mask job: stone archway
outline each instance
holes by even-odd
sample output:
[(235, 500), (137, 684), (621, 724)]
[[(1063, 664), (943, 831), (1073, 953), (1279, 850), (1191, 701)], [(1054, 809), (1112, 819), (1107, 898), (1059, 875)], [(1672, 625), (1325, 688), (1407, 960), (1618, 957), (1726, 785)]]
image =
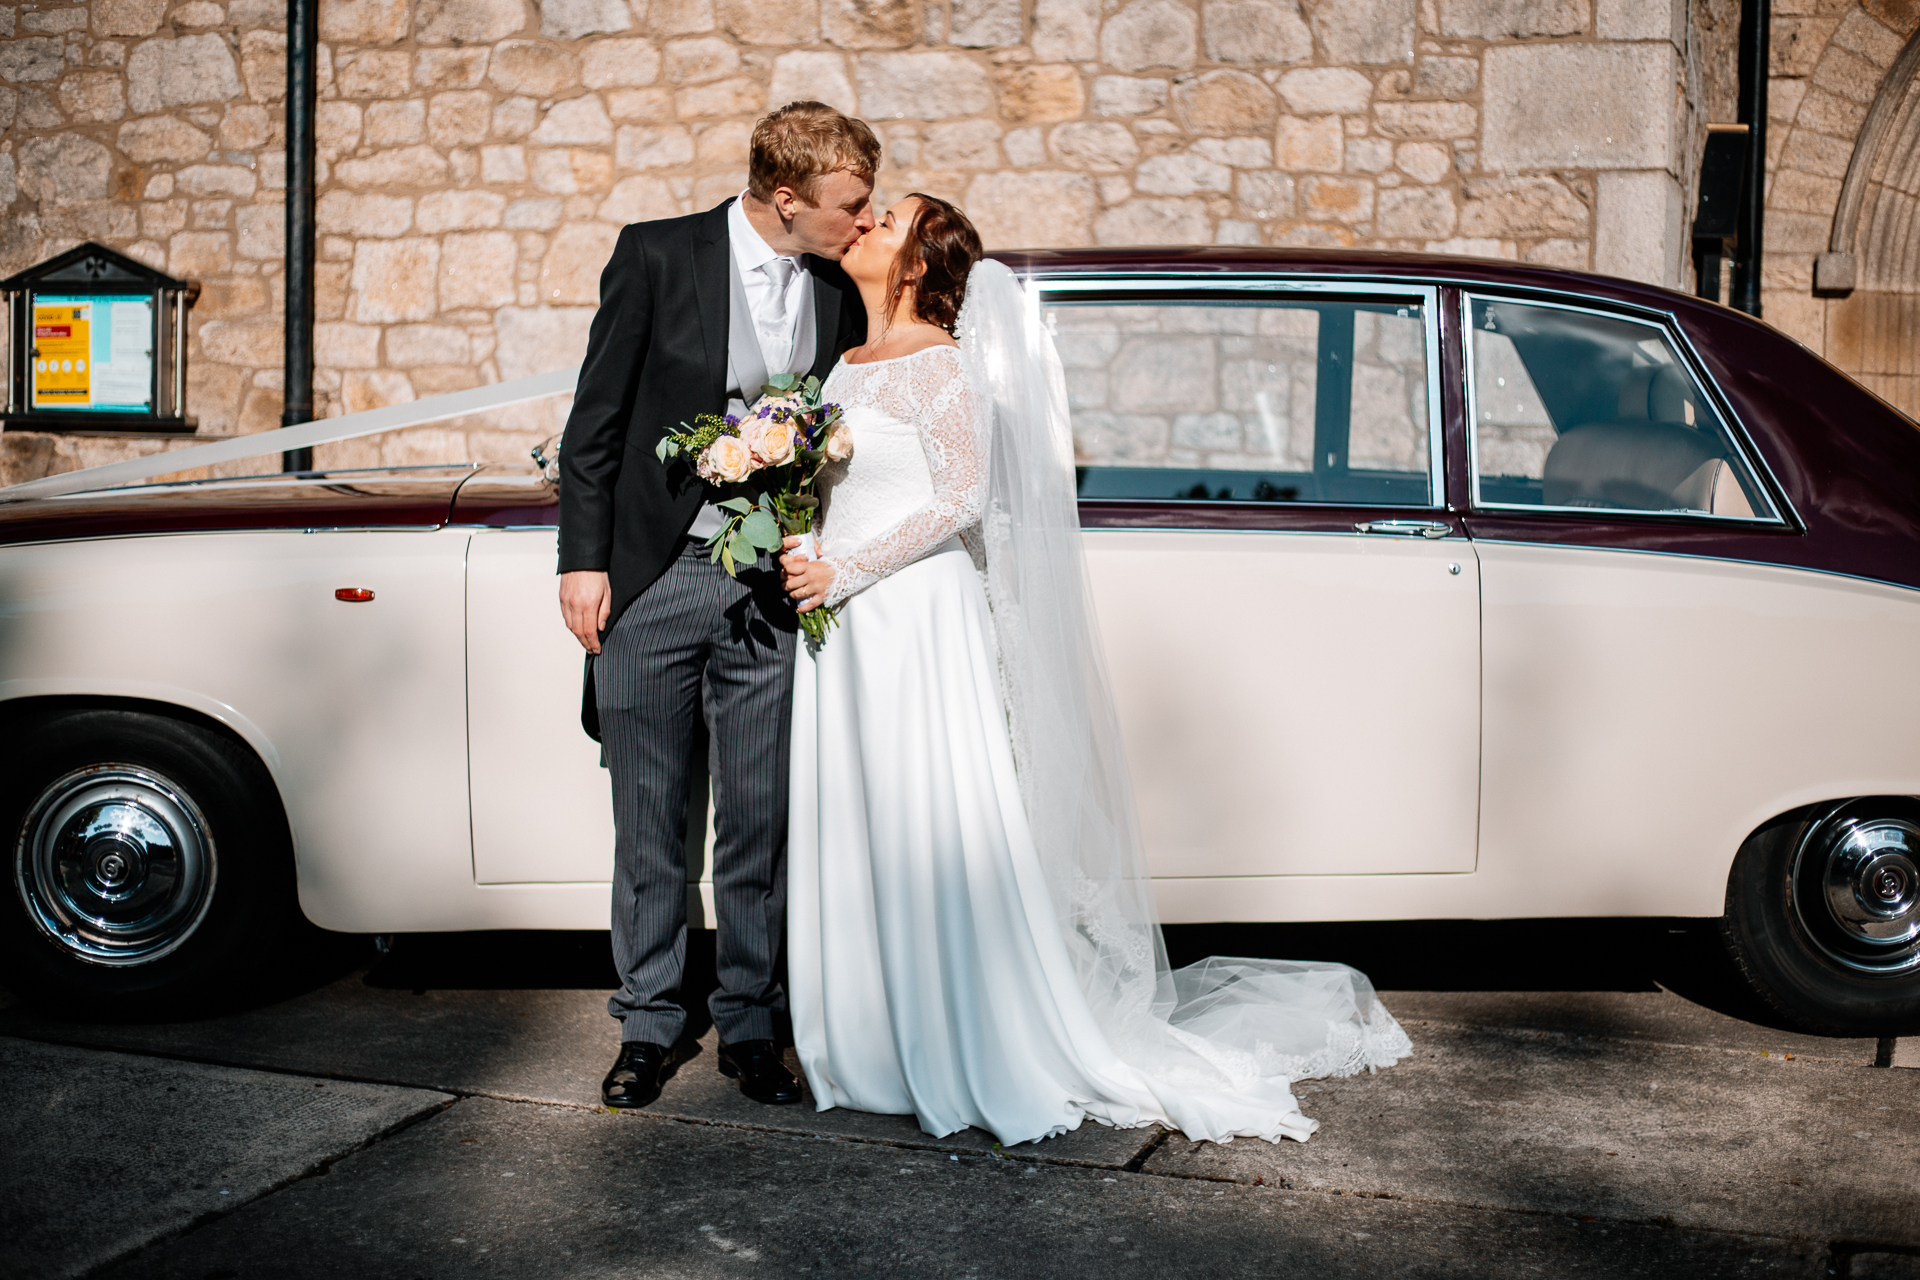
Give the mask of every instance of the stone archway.
[(1886, 74), (1861, 127), (1838, 198), (1828, 251), (1817, 262), (1815, 284), (1824, 291), (1846, 292), (1828, 308), (1826, 356), (1909, 414), (1920, 416), (1920, 32), (1910, 38)]

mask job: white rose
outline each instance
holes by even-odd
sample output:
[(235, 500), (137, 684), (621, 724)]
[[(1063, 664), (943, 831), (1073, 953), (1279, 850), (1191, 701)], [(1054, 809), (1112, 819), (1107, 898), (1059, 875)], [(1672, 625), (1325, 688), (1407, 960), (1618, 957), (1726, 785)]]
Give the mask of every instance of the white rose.
[(844, 421), (835, 424), (825, 444), (825, 454), (829, 461), (844, 462), (853, 457), (854, 447), (850, 432)]

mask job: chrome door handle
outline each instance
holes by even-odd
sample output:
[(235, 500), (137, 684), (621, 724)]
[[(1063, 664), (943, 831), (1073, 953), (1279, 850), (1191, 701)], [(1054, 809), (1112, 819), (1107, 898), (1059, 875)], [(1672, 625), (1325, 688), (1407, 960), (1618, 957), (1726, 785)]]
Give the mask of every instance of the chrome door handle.
[(1441, 539), (1452, 533), (1451, 526), (1443, 522), (1402, 520), (1386, 520), (1356, 523), (1353, 527), (1357, 533)]

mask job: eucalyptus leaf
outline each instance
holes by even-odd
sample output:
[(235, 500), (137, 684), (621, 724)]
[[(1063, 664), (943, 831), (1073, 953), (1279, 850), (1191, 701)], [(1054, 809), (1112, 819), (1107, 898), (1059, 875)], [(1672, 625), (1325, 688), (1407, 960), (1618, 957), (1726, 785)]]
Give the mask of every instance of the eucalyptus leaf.
[(737, 577), (736, 564), (731, 549), (731, 544), (723, 543), (721, 547), (721, 561), (726, 572), (732, 577)]
[(747, 499), (743, 497), (736, 497), (714, 504), (719, 508), (736, 512), (743, 516), (749, 513), (753, 508), (753, 504)]
[(756, 510), (742, 521), (738, 538), (759, 549), (776, 550), (782, 545), (782, 536), (774, 518), (767, 510)]

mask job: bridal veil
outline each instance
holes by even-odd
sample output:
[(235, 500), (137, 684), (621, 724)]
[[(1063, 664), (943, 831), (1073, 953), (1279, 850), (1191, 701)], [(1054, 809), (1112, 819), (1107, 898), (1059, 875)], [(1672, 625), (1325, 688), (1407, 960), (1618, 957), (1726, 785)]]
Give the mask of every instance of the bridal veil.
[[(957, 329), (981, 402), (991, 405), (990, 488), (982, 524), (986, 578), (1008, 725), (1024, 805), (1059, 925), (1093, 1014), (1117, 1055), (1172, 1095), (1212, 1098), (1268, 1095), (1276, 1082), (1384, 1067), (1411, 1053), (1410, 1043), (1360, 972), (1336, 963), (1212, 958), (1173, 972), (1162, 939), (1085, 570), (1064, 372), (1035, 299), (1004, 264), (985, 259), (973, 267)], [(1193, 1137), (1280, 1136), (1253, 1117), (1187, 1116), (1165, 1095), (1171, 1117)], [(1168, 661), (1192, 661), (1200, 655), (1169, 654)]]

